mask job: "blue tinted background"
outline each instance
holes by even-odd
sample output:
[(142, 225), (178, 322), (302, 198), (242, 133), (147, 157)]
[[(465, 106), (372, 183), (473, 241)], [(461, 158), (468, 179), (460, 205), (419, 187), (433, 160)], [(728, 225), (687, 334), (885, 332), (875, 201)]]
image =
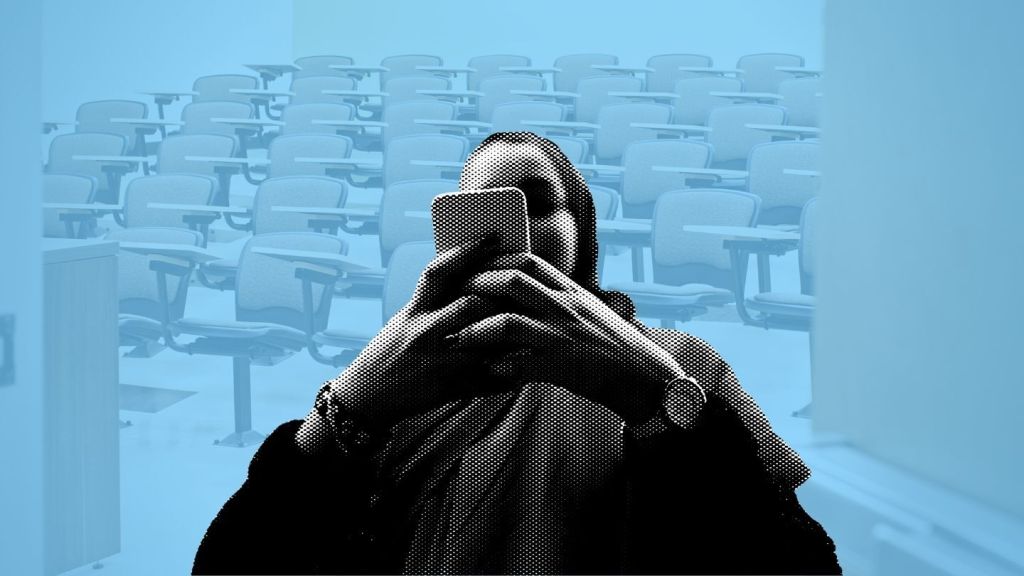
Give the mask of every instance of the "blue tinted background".
[[(1024, 117), (1018, 104), (1021, 8), (1016, 2), (755, 1), (751, 0), (607, 3), (358, 3), (305, 0), (254, 3), (239, 0), (163, 2), (45, 0), (38, 5), (4, 5), (0, 20), (6, 88), (0, 92), (0, 157), (7, 190), (0, 213), (3, 277), (0, 287), (0, 314), (16, 313), (14, 385), (0, 386), (0, 574), (69, 573), (178, 574), (187, 572), (201, 535), (218, 508), (241, 483), (254, 449), (212, 445), (232, 429), (232, 364), (228, 358), (164, 351), (150, 358), (118, 358), (115, 374), (54, 350), (86, 349), (100, 339), (86, 326), (56, 317), (50, 294), (89, 294), (90, 276), (66, 276), (44, 288), (42, 249), (56, 249), (40, 240), (40, 165), (55, 134), (39, 135), (41, 121), (71, 121), (82, 102), (116, 98), (142, 101), (157, 115), (148, 90), (188, 90), (198, 76), (223, 73), (254, 74), (244, 63), (287, 63), (311, 54), (343, 54), (369, 66), (392, 54), (429, 53), (456, 67), (481, 54), (519, 53), (546, 67), (563, 53), (614, 53), (622, 64), (643, 65), (651, 55), (675, 52), (708, 54), (718, 66), (732, 68), (745, 53), (782, 52), (803, 55), (807, 67), (823, 69), (820, 211), (815, 253), (817, 305), (813, 348), (805, 332), (744, 325), (728, 305), (676, 326), (710, 341), (729, 362), (782, 436), (803, 456), (815, 473), (799, 492), (802, 503), (831, 533), (849, 574), (1014, 574), (1024, 572), (1023, 452), (1014, 423), (1024, 404), (1017, 359), (1024, 309), (1019, 302), (1023, 178), (1017, 168)], [(173, 395), (155, 402), (157, 411), (121, 410), (117, 446), (65, 448), (53, 439), (68, 429), (69, 415), (52, 410), (55, 380), (145, 387)], [(338, 373), (301, 351), (273, 367), (253, 366), (253, 428), (265, 433), (308, 410), (319, 384)], [(329, 326), (372, 331), (381, 324), (380, 300), (337, 297), (333, 303)], [(192, 283), (185, 316), (233, 320), (234, 294)], [(773, 291), (800, 292), (799, 263), (795, 251), (771, 259)], [(98, 487), (71, 475), (44, 475), (45, 461), (108, 472), (109, 483)], [(376, 236), (344, 236), (352, 259), (379, 265)], [(604, 283), (630, 280), (630, 254), (620, 251), (605, 258)], [(256, 189), (237, 176), (232, 181), (230, 204), (248, 206)], [(210, 249), (222, 249), (242, 237), (218, 220)], [(59, 512), (73, 501), (90, 511), (72, 523)], [(100, 306), (71, 297), (58, 310), (95, 310)], [(814, 397), (812, 418), (792, 416)], [(350, 201), (375, 201), (380, 193), (351, 194)], [(183, 102), (168, 106), (167, 118), (178, 119)], [(747, 297), (756, 293), (756, 274), (751, 269)], [(380, 152), (355, 152), (354, 157), (379, 160)], [(96, 402), (67, 403), (91, 411)], [(108, 215), (99, 227), (119, 228)], [(377, 90), (371, 77), (359, 89)], [(270, 86), (286, 90), (287, 77)]]

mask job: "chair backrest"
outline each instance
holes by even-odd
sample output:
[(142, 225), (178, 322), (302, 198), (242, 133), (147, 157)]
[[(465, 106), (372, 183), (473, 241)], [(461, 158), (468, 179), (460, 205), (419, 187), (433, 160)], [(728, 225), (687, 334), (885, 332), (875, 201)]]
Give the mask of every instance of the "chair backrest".
[(810, 295), (815, 293), (816, 260), (817, 256), (816, 251), (817, 242), (816, 215), (818, 199), (813, 197), (804, 205), (800, 222), (799, 262), (801, 285), (801, 293)]
[(234, 156), (237, 145), (236, 140), (232, 137), (214, 134), (182, 134), (169, 136), (162, 141), (158, 149), (157, 162), (158, 171), (163, 174), (178, 173), (185, 173), (198, 174), (217, 177), (213, 163), (186, 160), (186, 156), (230, 157)]
[(722, 288), (733, 288), (734, 280), (728, 251), (723, 246), (723, 236), (683, 231), (685, 225), (752, 226), (756, 221), (760, 199), (746, 192), (722, 189), (690, 189), (667, 192), (661, 195), (656, 203), (652, 228), (653, 279), (656, 283), (674, 285), (700, 283)]
[(732, 104), (730, 99), (711, 95), (710, 92), (738, 92), (742, 90), (743, 82), (739, 79), (730, 77), (712, 76), (699, 76), (701, 77), (685, 78), (676, 82), (674, 92), (681, 96), (675, 102), (674, 118), (676, 123), (690, 125), (706, 125), (711, 110), (717, 107)]
[(821, 101), (822, 86), (820, 78), (795, 78), (779, 82), (778, 92), (783, 98), (780, 103), (787, 109), (787, 122), (792, 125), (801, 126), (818, 126)]
[[(42, 180), (42, 199), (44, 203), (89, 203), (93, 201), (97, 183), (96, 179), (88, 176), (69, 174), (44, 174)], [(68, 237), (67, 229), (64, 221), (59, 218), (63, 210), (44, 209), (43, 232), (44, 237)]]
[(142, 119), (147, 117), (147, 105), (141, 102), (126, 100), (102, 100), (83, 103), (79, 107), (76, 114), (76, 132), (117, 134), (125, 137), (128, 142), (127, 149), (131, 150), (135, 148), (137, 135), (135, 126), (111, 121), (118, 118)]
[(328, 134), (298, 134), (300, 135), (280, 136), (274, 139), (269, 146), (268, 157), (271, 163), (268, 172), (268, 177), (274, 177), (300, 175), (325, 176), (329, 167), (320, 164), (298, 162), (296, 158), (305, 157), (330, 158), (348, 158), (353, 148), (353, 143), (351, 139), (345, 136)]
[(381, 201), (379, 224), (380, 253), (382, 266), (388, 267), (392, 252), (401, 244), (414, 241), (431, 241), (433, 237), (432, 223), (430, 219), (406, 216), (406, 211), (429, 211), (433, 198), (439, 194), (459, 190), (458, 181), (429, 179), (427, 180), (410, 180), (390, 185), (384, 191)]
[(451, 88), (451, 83), (449, 79), (438, 76), (403, 76), (393, 78), (385, 84), (383, 91), (388, 94), (386, 98), (387, 104), (391, 105), (402, 102), (420, 100), (431, 100), (435, 97), (418, 93), (419, 90), (447, 90)]
[(743, 77), (745, 90), (751, 92), (776, 92), (779, 83), (793, 76), (785, 71), (776, 70), (776, 66), (804, 66), (804, 60), (802, 56), (782, 53), (760, 53), (746, 55), (739, 58), (736, 67), (744, 72)]
[(420, 54), (407, 54), (405, 55), (395, 55), (382, 59), (380, 65), (388, 70), (379, 74), (380, 85), (383, 91), (389, 80), (395, 78), (405, 76), (434, 76), (433, 72), (418, 70), (417, 66), (438, 66), (443, 65), (443, 60), (440, 56)]
[(458, 112), (458, 106), (452, 102), (437, 100), (419, 100), (403, 102), (386, 106), (382, 114), (382, 118), (388, 125), (381, 129), (381, 143), (384, 150), (393, 139), (403, 136), (417, 134), (436, 134), (441, 132), (441, 128), (423, 124), (416, 124), (415, 119), (454, 120)]
[(596, 65), (613, 65), (618, 64), (617, 56), (606, 54), (588, 53), (562, 55), (554, 60), (554, 67), (561, 70), (554, 75), (554, 90), (576, 92), (578, 82), (583, 78), (608, 74), (591, 66)]
[(251, 97), (247, 95), (234, 93), (233, 89), (256, 89), (259, 85), (259, 79), (252, 76), (233, 74), (221, 74), (198, 77), (193, 84), (193, 91), (198, 92), (198, 95), (193, 96), (192, 102), (219, 101), (229, 101), (251, 103)]
[(575, 107), (575, 120), (582, 122), (597, 122), (600, 109), (607, 105), (628, 102), (630, 100), (619, 97), (610, 96), (609, 92), (617, 91), (628, 92), (636, 92), (642, 90), (642, 79), (633, 77), (621, 75), (606, 75), (602, 76), (595, 76), (581, 79), (578, 83), (576, 91), (579, 95)]
[(543, 90), (545, 85), (544, 81), (541, 77), (518, 74), (501, 74), (488, 77), (480, 82), (477, 89), (485, 95), (478, 98), (478, 119), (485, 122), (491, 121), (493, 113), (496, 107), (504, 103), (533, 100), (530, 96), (511, 94), (512, 90)]
[(583, 138), (566, 136), (546, 136), (547, 139), (555, 143), (572, 164), (584, 163), (587, 159), (590, 151), (590, 143)]
[(348, 72), (332, 69), (330, 65), (351, 65), (355, 62), (352, 57), (337, 55), (313, 55), (296, 58), (295, 63), (301, 70), (293, 72), (292, 77), (293, 79), (315, 76), (343, 76), (348, 77)]
[(247, 102), (227, 101), (205, 101), (190, 103), (183, 107), (181, 113), (181, 120), (185, 123), (180, 132), (180, 134), (220, 134), (236, 138), (236, 128), (229, 124), (224, 124), (213, 121), (214, 118), (248, 119), (254, 117), (255, 110), (252, 104)]
[(746, 164), (749, 153), (754, 146), (771, 141), (772, 137), (770, 133), (746, 127), (747, 124), (783, 124), (785, 120), (785, 107), (763, 104), (735, 104), (716, 108), (709, 113), (708, 126), (712, 131), (708, 134), (708, 140), (714, 147), (713, 166), (742, 169)]
[(108, 190), (109, 186), (107, 175), (103, 171), (100, 163), (83, 160), (74, 160), (75, 155), (123, 155), (127, 152), (128, 141), (126, 137), (120, 135), (107, 133), (72, 133), (58, 135), (52, 139), (50, 144), (46, 172), (56, 174), (73, 174), (90, 177), (96, 180), (96, 199), (108, 202), (117, 202), (120, 190)]
[(392, 139), (385, 148), (383, 167), (383, 183), (386, 188), (401, 181), (427, 179), (443, 179), (443, 173), (458, 172), (458, 169), (413, 165), (411, 161), (418, 160), (453, 161), (465, 161), (469, 146), (467, 139), (459, 136), (444, 134), (415, 134)]
[[(305, 331), (309, 328), (305, 320), (301, 280), (295, 274), (298, 264), (272, 256), (255, 253), (253, 249), (264, 248), (343, 254), (347, 251), (347, 244), (337, 236), (307, 232), (280, 232), (276, 233), (254, 235), (246, 243), (240, 255), (236, 281), (236, 319), (240, 321), (267, 322), (279, 324)], [(314, 319), (314, 331), (320, 331), (326, 329), (332, 298), (332, 291), (314, 282), (312, 288)]]
[(258, 234), (293, 231), (310, 231), (309, 220), (315, 216), (277, 211), (272, 209), (277, 206), (336, 208), (343, 206), (347, 196), (347, 186), (344, 181), (324, 176), (284, 176), (264, 180), (257, 188), (253, 201), (252, 232)]
[(704, 142), (681, 139), (652, 139), (635, 141), (629, 144), (623, 155), (622, 165), (625, 169), (621, 185), (623, 208), (623, 216), (629, 218), (649, 218), (653, 215), (654, 205), (660, 195), (668, 191), (686, 188), (686, 180), (682, 175), (652, 170), (653, 166), (678, 166), (692, 168), (706, 168), (712, 159), (712, 146)]
[(189, 224), (182, 219), (189, 211), (149, 208), (149, 203), (186, 204), (204, 205), (212, 202), (217, 186), (216, 180), (206, 176), (187, 174), (154, 174), (133, 179), (127, 185), (124, 197), (123, 217), (125, 228), (144, 227), (189, 228)]
[(329, 121), (339, 121), (352, 120), (356, 114), (355, 107), (349, 104), (321, 103), (311, 103), (307, 104), (291, 104), (285, 107), (282, 113), (282, 120), (284, 124), (279, 135), (310, 134), (336, 134), (339, 127), (313, 123), (318, 120)]
[(395, 249), (391, 257), (391, 263), (386, 272), (382, 300), (382, 319), (385, 323), (410, 300), (416, 288), (420, 275), (424, 269), (435, 256), (435, 249), (433, 241), (411, 242), (400, 245)]
[[(160, 302), (157, 273), (149, 268), (151, 259), (143, 254), (122, 250), (118, 252), (117, 263), (119, 312), (146, 317), (158, 321), (162, 320), (162, 306)], [(106, 236), (107, 240), (122, 242), (137, 242), (201, 246), (203, 241), (200, 232), (179, 228), (140, 227), (110, 231)], [(183, 279), (167, 274), (166, 281), (169, 308), (168, 321), (179, 320), (183, 315), (185, 307), (188, 287), (188, 278)]]
[(469, 59), (467, 66), (476, 70), (467, 74), (467, 86), (469, 90), (478, 90), (479, 85), (482, 80), (491, 76), (508, 74), (499, 68), (507, 66), (527, 66), (531, 65), (531, 59), (527, 56), (503, 54), (496, 54), (494, 55), (483, 55), (474, 57)]
[(816, 142), (794, 141), (779, 141), (756, 145), (750, 152), (748, 163), (748, 191), (758, 196), (761, 200), (760, 224), (798, 224), (802, 210), (807, 201), (816, 195), (819, 185), (817, 178), (784, 174), (785, 169), (819, 170), (820, 144)]
[(668, 105), (635, 102), (633, 103), (612, 104), (602, 107), (598, 115), (597, 122), (600, 126), (594, 138), (594, 153), (599, 163), (618, 164), (627, 146), (633, 141), (651, 139), (651, 132), (645, 129), (632, 127), (631, 123), (669, 123), (672, 116), (672, 107)]
[(565, 113), (565, 107), (558, 103), (541, 101), (512, 101), (498, 104), (492, 108), (489, 121), (492, 125), (492, 132), (530, 130), (531, 128), (522, 124), (523, 120), (552, 121), (559, 121), (564, 119)]
[(614, 219), (617, 215), (619, 203), (619, 196), (614, 189), (601, 186), (588, 185), (593, 200), (595, 211), (595, 215), (597, 219), (607, 220)]
[(712, 67), (713, 61), (711, 57), (699, 54), (681, 54), (666, 54), (651, 56), (647, 62), (647, 67), (652, 68), (654, 72), (648, 72), (646, 76), (646, 90), (653, 92), (669, 92), (673, 91), (677, 81), (683, 78), (694, 77), (696, 73), (679, 70), (680, 67)]
[(346, 97), (342, 95), (324, 94), (324, 90), (356, 90), (357, 83), (352, 77), (337, 75), (310, 75), (293, 78), (289, 89), (294, 95), (289, 97), (289, 105), (316, 103), (332, 103), (341, 104), (346, 102)]

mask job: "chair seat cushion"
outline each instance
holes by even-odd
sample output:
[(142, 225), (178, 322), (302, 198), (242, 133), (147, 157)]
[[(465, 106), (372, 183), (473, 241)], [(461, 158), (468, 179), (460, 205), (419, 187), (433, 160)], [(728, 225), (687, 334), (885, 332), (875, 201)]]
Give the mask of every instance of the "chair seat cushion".
[(748, 308), (768, 314), (807, 317), (813, 316), (816, 300), (814, 296), (797, 293), (768, 292), (758, 294), (745, 301)]
[(284, 325), (269, 323), (193, 318), (184, 318), (174, 323), (175, 330), (179, 333), (204, 337), (238, 340), (262, 340), (276, 344), (285, 344), (297, 349), (304, 347), (306, 340), (305, 332)]
[(731, 302), (733, 298), (732, 291), (705, 284), (695, 283), (678, 286), (654, 283), (636, 282), (618, 282), (606, 288), (627, 293), (637, 305), (682, 305), (708, 305), (725, 304)]
[(373, 337), (365, 333), (353, 330), (337, 329), (329, 329), (314, 335), (313, 339), (317, 344), (348, 349), (363, 349)]
[(122, 334), (131, 336), (142, 339), (153, 340), (157, 340), (162, 336), (163, 332), (162, 326), (160, 322), (148, 317), (123, 313), (118, 316), (119, 330)]

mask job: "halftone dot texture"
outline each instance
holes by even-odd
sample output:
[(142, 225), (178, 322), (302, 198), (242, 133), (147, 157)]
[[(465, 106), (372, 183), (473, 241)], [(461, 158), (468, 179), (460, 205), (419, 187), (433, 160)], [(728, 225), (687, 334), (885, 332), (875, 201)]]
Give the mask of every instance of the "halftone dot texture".
[[(458, 373), (447, 375), (452, 386), (475, 398), (453, 401), (393, 426), (372, 458), (374, 473), (365, 528), (359, 532), (367, 547), (382, 546), (403, 555), (402, 569), (414, 573), (555, 573), (589, 567), (593, 572), (614, 569), (620, 551), (614, 538), (622, 529), (617, 520), (628, 505), (621, 472), (630, 455), (622, 419), (609, 409), (551, 382), (587, 379), (586, 373), (566, 374), (571, 370), (600, 370), (605, 361), (633, 368), (623, 373), (641, 373), (641, 358), (609, 358), (607, 350), (593, 348), (594, 365), (581, 367), (546, 352), (547, 340), (538, 340), (528, 349), (544, 362), (538, 372), (551, 375), (549, 383), (538, 377), (511, 390), (482, 376), (468, 378)], [(488, 137), (468, 159), (460, 183), (462, 190), (514, 186), (526, 193), (531, 219), (564, 209), (577, 227), (575, 258), (558, 266), (580, 286), (608, 305), (608, 323), (631, 323), (637, 338), (651, 338), (702, 386), (709, 400), (723, 406), (747, 432), (758, 459), (772, 481), (785, 491), (803, 483), (809, 472), (797, 455), (773, 433), (767, 419), (740, 386), (731, 369), (707, 343), (681, 332), (645, 328), (635, 320), (628, 297), (599, 289), (596, 272), (597, 248), (593, 205), (585, 181), (553, 143), (530, 133), (500, 133)], [(319, 447), (326, 436), (344, 452), (352, 453), (346, 443), (358, 433), (340, 412), (329, 410), (332, 380), (326, 384), (308, 421), (319, 421), (300, 442)], [(411, 305), (442, 309), (446, 295), (425, 293), (423, 279)], [(515, 339), (516, 322), (493, 325), (496, 335)], [(579, 533), (608, 535), (608, 542), (578, 541)], [(570, 315), (562, 317), (553, 314), (548, 325), (578, 321)], [(638, 377), (615, 383), (624, 387), (642, 385)], [(423, 274), (437, 273), (435, 261)], [(686, 458), (686, 454), (665, 454), (665, 458)], [(426, 327), (414, 325), (406, 327), (411, 333)], [(666, 494), (666, 504), (678, 499)], [(481, 310), (481, 319), (492, 314)]]

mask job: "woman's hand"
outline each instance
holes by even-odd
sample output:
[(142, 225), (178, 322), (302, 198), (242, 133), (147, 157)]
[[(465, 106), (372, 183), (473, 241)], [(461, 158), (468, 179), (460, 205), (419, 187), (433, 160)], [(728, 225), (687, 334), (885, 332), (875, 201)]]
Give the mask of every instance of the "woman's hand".
[(487, 297), (462, 293), (461, 288), (469, 276), (495, 254), (496, 242), (480, 241), (440, 253), (424, 270), (411, 300), (397, 312), (343, 373), (331, 383), (333, 392), (348, 410), (379, 427), (387, 427), (402, 418), (434, 408), (446, 402), (480, 393), (465, 388), (488, 378), (486, 373), (470, 352), (453, 348), (445, 338), (494, 313), (496, 309)]
[(659, 405), (666, 381), (686, 375), (669, 353), (645, 336), (634, 324), (615, 313), (596, 296), (535, 254), (522, 253), (500, 256), (491, 262), (488, 270), (472, 275), (465, 286), (465, 294), (491, 299), (502, 311), (471, 323), (457, 333), (458, 343), (452, 348), (488, 356), (490, 372), (515, 384), (532, 381), (542, 381), (561, 385), (578, 394), (608, 407), (629, 422), (638, 422), (651, 416)]

